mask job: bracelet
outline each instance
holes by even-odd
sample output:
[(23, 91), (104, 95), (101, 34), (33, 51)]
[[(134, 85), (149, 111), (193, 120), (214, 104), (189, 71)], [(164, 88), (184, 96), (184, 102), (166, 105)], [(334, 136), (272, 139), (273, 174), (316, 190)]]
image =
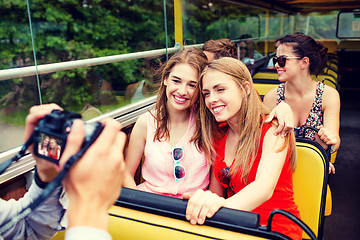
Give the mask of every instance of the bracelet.
[(38, 187), (42, 188), (42, 189), (46, 187), (48, 183), (47, 182), (43, 182), (40, 178), (38, 174), (37, 168), (35, 165), (35, 169), (34, 178), (35, 182), (38, 186)]
[(330, 154), (334, 153), (335, 151), (336, 153), (336, 144), (332, 144), (334, 145), (331, 145), (330, 150)]

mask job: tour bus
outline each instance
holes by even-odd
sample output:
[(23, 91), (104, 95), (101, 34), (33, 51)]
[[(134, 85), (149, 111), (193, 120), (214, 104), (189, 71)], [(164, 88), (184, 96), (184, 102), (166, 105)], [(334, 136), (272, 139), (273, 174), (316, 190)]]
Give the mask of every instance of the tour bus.
[[(174, 53), (182, 49), (192, 47), (201, 48), (206, 40), (228, 38), (238, 46), (239, 53), (242, 40), (251, 44), (260, 57), (250, 59), (246, 62), (260, 97), (279, 83), (276, 70), (269, 68), (269, 63), (275, 55), (275, 40), (284, 35), (299, 32), (309, 35), (320, 41), (328, 48), (329, 60), (324, 72), (313, 78), (336, 89), (341, 96), (341, 119), (340, 126), (341, 146), (337, 154), (331, 154), (315, 142), (301, 138), (296, 139), (298, 165), (294, 175), (294, 196), (301, 213), (301, 220), (280, 209), (272, 211), (267, 227), (259, 224), (259, 214), (223, 208), (203, 225), (191, 225), (185, 218), (186, 200), (123, 188), (118, 200), (109, 211), (110, 232), (114, 239), (288, 239), (289, 237), (271, 230), (271, 219), (276, 215), (284, 215), (304, 229), (303, 239), (355, 239), (357, 235), (360, 193), (356, 184), (355, 172), (360, 165), (356, 158), (359, 152), (357, 145), (360, 130), (357, 120), (360, 115), (359, 101), (360, 85), (358, 78), (360, 71), (360, 1), (352, 0), (275, 0), (271, 1), (255, 0), (229, 0), (116, 1), (29, 1), (1, 3), (0, 11), (2, 18), (0, 26), (0, 165), (17, 155), (24, 143), (23, 135), (26, 116), (31, 106), (54, 102), (67, 110), (81, 114), (83, 120), (92, 123), (110, 117), (120, 122), (129, 137), (138, 116), (154, 108), (158, 83), (157, 70)], [(30, 154), (26, 154), (13, 164), (0, 176), (1, 199), (20, 199), (32, 183), (35, 162)], [(336, 165), (336, 174), (328, 175), (329, 161)], [(141, 183), (141, 172), (140, 167), (135, 180)], [(53, 239), (63, 239), (64, 235), (61, 231)]]

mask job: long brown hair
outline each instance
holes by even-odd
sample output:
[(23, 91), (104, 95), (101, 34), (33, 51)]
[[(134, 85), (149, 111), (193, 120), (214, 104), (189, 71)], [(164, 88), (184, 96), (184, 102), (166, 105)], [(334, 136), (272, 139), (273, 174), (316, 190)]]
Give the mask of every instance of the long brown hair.
[[(253, 84), (251, 76), (245, 64), (236, 59), (226, 57), (210, 62), (200, 76), (200, 88), (202, 88), (203, 77), (209, 70), (214, 71), (218, 71), (228, 75), (238, 84), (243, 93), (243, 97), (239, 114), (240, 115), (238, 125), (241, 130), (236, 149), (234, 166), (231, 173), (234, 176), (239, 169), (242, 169), (242, 181), (246, 182), (247, 178), (256, 156), (259, 147), (261, 128), (269, 112), (268, 108), (260, 100)], [(201, 129), (202, 139), (206, 156), (213, 161), (216, 157), (216, 153), (214, 147), (214, 139), (223, 136), (229, 127), (221, 127), (207, 107), (203, 96), (200, 96), (200, 107)], [(276, 151), (281, 151), (289, 145), (291, 170), (294, 170), (296, 165), (296, 154), (294, 134), (291, 132), (286, 138), (284, 145)], [(250, 86), (250, 94), (245, 94), (245, 86), (248, 82)]]
[[(176, 53), (170, 58), (165, 66), (162, 70), (162, 75), (159, 89), (157, 95), (156, 105), (155, 106), (156, 116), (154, 116), (156, 120), (156, 131), (154, 135), (154, 141), (156, 140), (160, 141), (165, 139), (166, 141), (170, 136), (168, 126), (168, 113), (166, 103), (167, 103), (166, 88), (164, 81), (167, 77), (168, 78), (174, 66), (181, 63), (188, 63), (196, 72), (199, 77), (207, 62), (207, 58), (205, 54), (200, 50), (195, 48), (191, 48), (180, 51)], [(199, 89), (198, 84), (193, 97), (194, 103), (191, 110), (193, 112), (196, 119), (197, 126), (199, 126), (199, 119), (198, 115), (199, 103), (197, 99), (199, 95)], [(200, 142), (199, 139), (194, 139), (193, 137), (192, 141)]]
[(203, 44), (203, 51), (207, 51), (215, 53), (214, 54), (214, 59), (218, 59), (222, 57), (229, 57), (238, 58), (236, 45), (229, 39), (220, 39), (216, 40), (209, 40)]

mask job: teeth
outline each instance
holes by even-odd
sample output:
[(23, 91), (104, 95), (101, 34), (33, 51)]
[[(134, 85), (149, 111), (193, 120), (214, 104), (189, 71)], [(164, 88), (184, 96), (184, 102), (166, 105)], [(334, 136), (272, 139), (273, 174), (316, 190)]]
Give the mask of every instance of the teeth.
[(173, 97), (178, 101), (184, 102), (187, 100), (184, 98), (180, 98), (176, 96)]
[(218, 113), (219, 112), (225, 108), (224, 106), (221, 106), (213, 108), (214, 113)]

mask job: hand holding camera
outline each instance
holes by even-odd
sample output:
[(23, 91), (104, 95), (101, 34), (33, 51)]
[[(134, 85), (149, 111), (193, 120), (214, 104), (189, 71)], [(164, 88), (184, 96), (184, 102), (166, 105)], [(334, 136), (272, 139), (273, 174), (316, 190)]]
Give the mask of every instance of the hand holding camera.
[[(91, 123), (86, 123), (80, 120), (81, 116), (77, 114), (62, 111), (58, 105), (54, 104), (35, 106), (31, 108), (26, 120), (25, 137), (26, 142), (18, 154), (1, 165), (0, 172), (4, 171), (10, 164), (24, 156), (27, 148), (32, 154), (36, 161), (38, 176), (42, 182), (46, 183), (40, 195), (35, 194), (37, 188), (31, 187), (33, 194), (27, 196), (29, 204), (20, 208), (17, 214), (3, 222), (0, 227), (0, 237), (13, 229), (19, 229), (23, 225), (17, 223), (21, 221), (27, 221), (38, 215), (44, 220), (44, 209), (63, 209), (58, 201), (45, 201), (62, 183), (70, 200), (68, 211), (69, 228), (76, 226), (86, 226), (101, 229), (106, 233), (108, 222), (107, 212), (119, 196), (121, 191), (122, 181), (125, 169), (123, 152), (127, 135), (121, 131), (121, 124), (112, 119), (107, 119), (101, 122)], [(41, 147), (42, 143), (47, 138), (56, 140), (59, 146), (55, 155), (50, 155)], [(43, 209), (38, 213), (34, 211), (39, 205), (43, 205)], [(52, 220), (58, 218), (49, 214), (48, 218)], [(49, 234), (59, 228), (53, 229), (49, 227)], [(61, 195), (57, 193), (51, 198), (57, 198)], [(43, 226), (43, 221), (35, 224)]]
[[(50, 182), (60, 169), (52, 164), (44, 162), (43, 160), (47, 160), (56, 164), (58, 164), (66, 145), (68, 135), (72, 127), (73, 123), (76, 119), (82, 119), (80, 114), (64, 111), (58, 106), (54, 104), (47, 105), (35, 106), (30, 109), (30, 113), (27, 118), (26, 125), (25, 138), (29, 138), (33, 143), (29, 149), (34, 155), (38, 165), (38, 173), (41, 180), (45, 182)], [(84, 123), (85, 134), (84, 138), (79, 140), (83, 144), (79, 150), (90, 146), (100, 134), (104, 127), (101, 123), (97, 122), (93, 123)], [(31, 134), (31, 129), (34, 132)]]

